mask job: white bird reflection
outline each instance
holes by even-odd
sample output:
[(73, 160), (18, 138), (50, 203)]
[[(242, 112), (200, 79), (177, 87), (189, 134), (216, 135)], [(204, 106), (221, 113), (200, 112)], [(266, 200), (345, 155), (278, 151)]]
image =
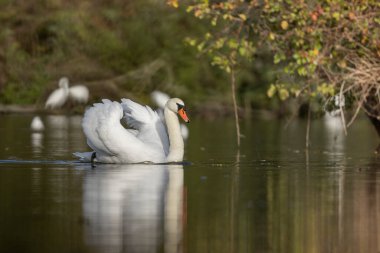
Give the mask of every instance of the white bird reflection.
[(43, 133), (37, 132), (31, 134), (31, 138), (32, 150), (34, 154), (38, 154), (41, 153), (43, 146), (42, 142), (43, 140)]
[(155, 252), (159, 249), (164, 248), (165, 252), (182, 252), (183, 214), (183, 167), (179, 165), (122, 165), (99, 165), (92, 171), (86, 174), (83, 189), (84, 194), (83, 205), (84, 218), (86, 223), (85, 232), (86, 242), (91, 245), (106, 252)]
[(47, 123), (50, 128), (59, 129), (68, 129), (69, 125), (68, 117), (65, 115), (50, 115), (46, 117), (46, 119)]
[(331, 149), (332, 147), (334, 151), (343, 151), (345, 146), (345, 137), (344, 128), (341, 117), (339, 115), (337, 116), (327, 113), (324, 117), (324, 122), (325, 128), (327, 131), (328, 140), (328, 144)]
[(69, 151), (69, 121), (67, 115), (50, 115), (45, 118), (46, 122), (46, 127), (49, 131), (46, 131), (46, 138), (50, 142), (46, 143), (46, 147), (47, 155), (53, 155), (57, 153), (63, 153)]

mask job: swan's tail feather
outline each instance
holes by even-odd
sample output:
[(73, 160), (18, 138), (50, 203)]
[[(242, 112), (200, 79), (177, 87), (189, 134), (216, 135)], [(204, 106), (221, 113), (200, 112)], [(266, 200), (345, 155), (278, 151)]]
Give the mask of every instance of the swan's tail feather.
[(77, 152), (73, 153), (74, 156), (78, 158), (82, 162), (91, 162), (91, 158), (94, 152)]
[(87, 138), (87, 142), (90, 147), (95, 151), (107, 155), (114, 155), (114, 154), (102, 139), (107, 138), (102, 135), (108, 133), (103, 129), (108, 129), (110, 124), (118, 123), (122, 117), (123, 113), (121, 106), (118, 102), (112, 102), (106, 99), (101, 100), (104, 103), (96, 103), (90, 108), (86, 111), (83, 119), (82, 126), (85, 134)]

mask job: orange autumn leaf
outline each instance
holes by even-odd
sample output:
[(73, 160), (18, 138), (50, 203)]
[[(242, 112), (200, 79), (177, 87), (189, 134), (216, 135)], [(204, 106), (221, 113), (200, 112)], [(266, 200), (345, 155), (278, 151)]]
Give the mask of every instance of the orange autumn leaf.
[(175, 7), (173, 8), (178, 8), (179, 4), (178, 6), (178, 0), (167, 0), (167, 4), (170, 6)]

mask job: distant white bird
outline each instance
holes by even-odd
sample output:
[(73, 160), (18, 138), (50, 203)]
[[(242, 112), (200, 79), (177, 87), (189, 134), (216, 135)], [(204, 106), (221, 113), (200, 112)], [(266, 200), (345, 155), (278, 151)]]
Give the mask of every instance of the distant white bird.
[(87, 87), (83, 85), (76, 85), (69, 88), (69, 98), (75, 102), (77, 103), (81, 103), (85, 104), (88, 102), (89, 96), (89, 91)]
[(49, 108), (53, 109), (62, 107), (65, 103), (66, 103), (67, 99), (71, 99), (73, 102), (86, 104), (88, 102), (89, 96), (89, 91), (87, 87), (83, 85), (75, 85), (69, 88), (69, 81), (67, 77), (62, 77), (59, 81), (59, 85), (58, 83), (59, 88), (53, 91), (49, 97), (48, 98), (45, 104), (45, 108)]
[[(151, 99), (156, 106), (157, 106), (162, 110), (158, 110), (158, 113), (161, 118), (163, 118), (163, 111), (167, 102), (170, 98), (171, 97), (167, 94), (163, 92), (156, 90), (150, 94)], [(189, 136), (189, 131), (188, 127), (184, 124), (181, 123), (180, 126), (181, 134), (184, 140), (187, 140)]]
[(156, 105), (157, 106), (162, 109), (165, 107), (166, 103), (170, 98), (171, 97), (167, 94), (163, 92), (157, 90), (155, 91), (154, 91), (150, 94), (151, 98), (151, 99)]
[(59, 88), (53, 91), (48, 98), (45, 104), (45, 108), (56, 109), (54, 108), (59, 108), (64, 105), (67, 99), (68, 99), (69, 91), (69, 87), (68, 89), (69, 83), (68, 78), (64, 77), (62, 77), (59, 81), (59, 85), (58, 83)]
[(189, 131), (188, 127), (184, 124), (181, 123), (180, 125), (180, 129), (182, 137), (184, 140), (187, 140), (189, 136)]
[(32, 121), (31, 124), (31, 129), (34, 131), (43, 131), (45, 128), (43, 123), (40, 117), (39, 116), (35, 116)]
[(340, 95), (335, 95), (332, 99), (336, 108), (340, 108), (325, 113), (324, 117), (324, 121), (327, 129), (331, 132), (336, 132), (341, 131), (339, 132), (343, 133), (344, 125), (342, 121), (341, 114), (342, 113), (340, 107), (345, 107), (345, 100), (344, 96), (340, 98)]

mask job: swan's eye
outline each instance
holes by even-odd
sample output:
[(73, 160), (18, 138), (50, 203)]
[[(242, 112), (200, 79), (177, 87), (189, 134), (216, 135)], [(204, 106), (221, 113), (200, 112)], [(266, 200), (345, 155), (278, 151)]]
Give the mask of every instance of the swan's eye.
[(179, 111), (180, 109), (184, 108), (184, 105), (177, 103), (176, 103)]

